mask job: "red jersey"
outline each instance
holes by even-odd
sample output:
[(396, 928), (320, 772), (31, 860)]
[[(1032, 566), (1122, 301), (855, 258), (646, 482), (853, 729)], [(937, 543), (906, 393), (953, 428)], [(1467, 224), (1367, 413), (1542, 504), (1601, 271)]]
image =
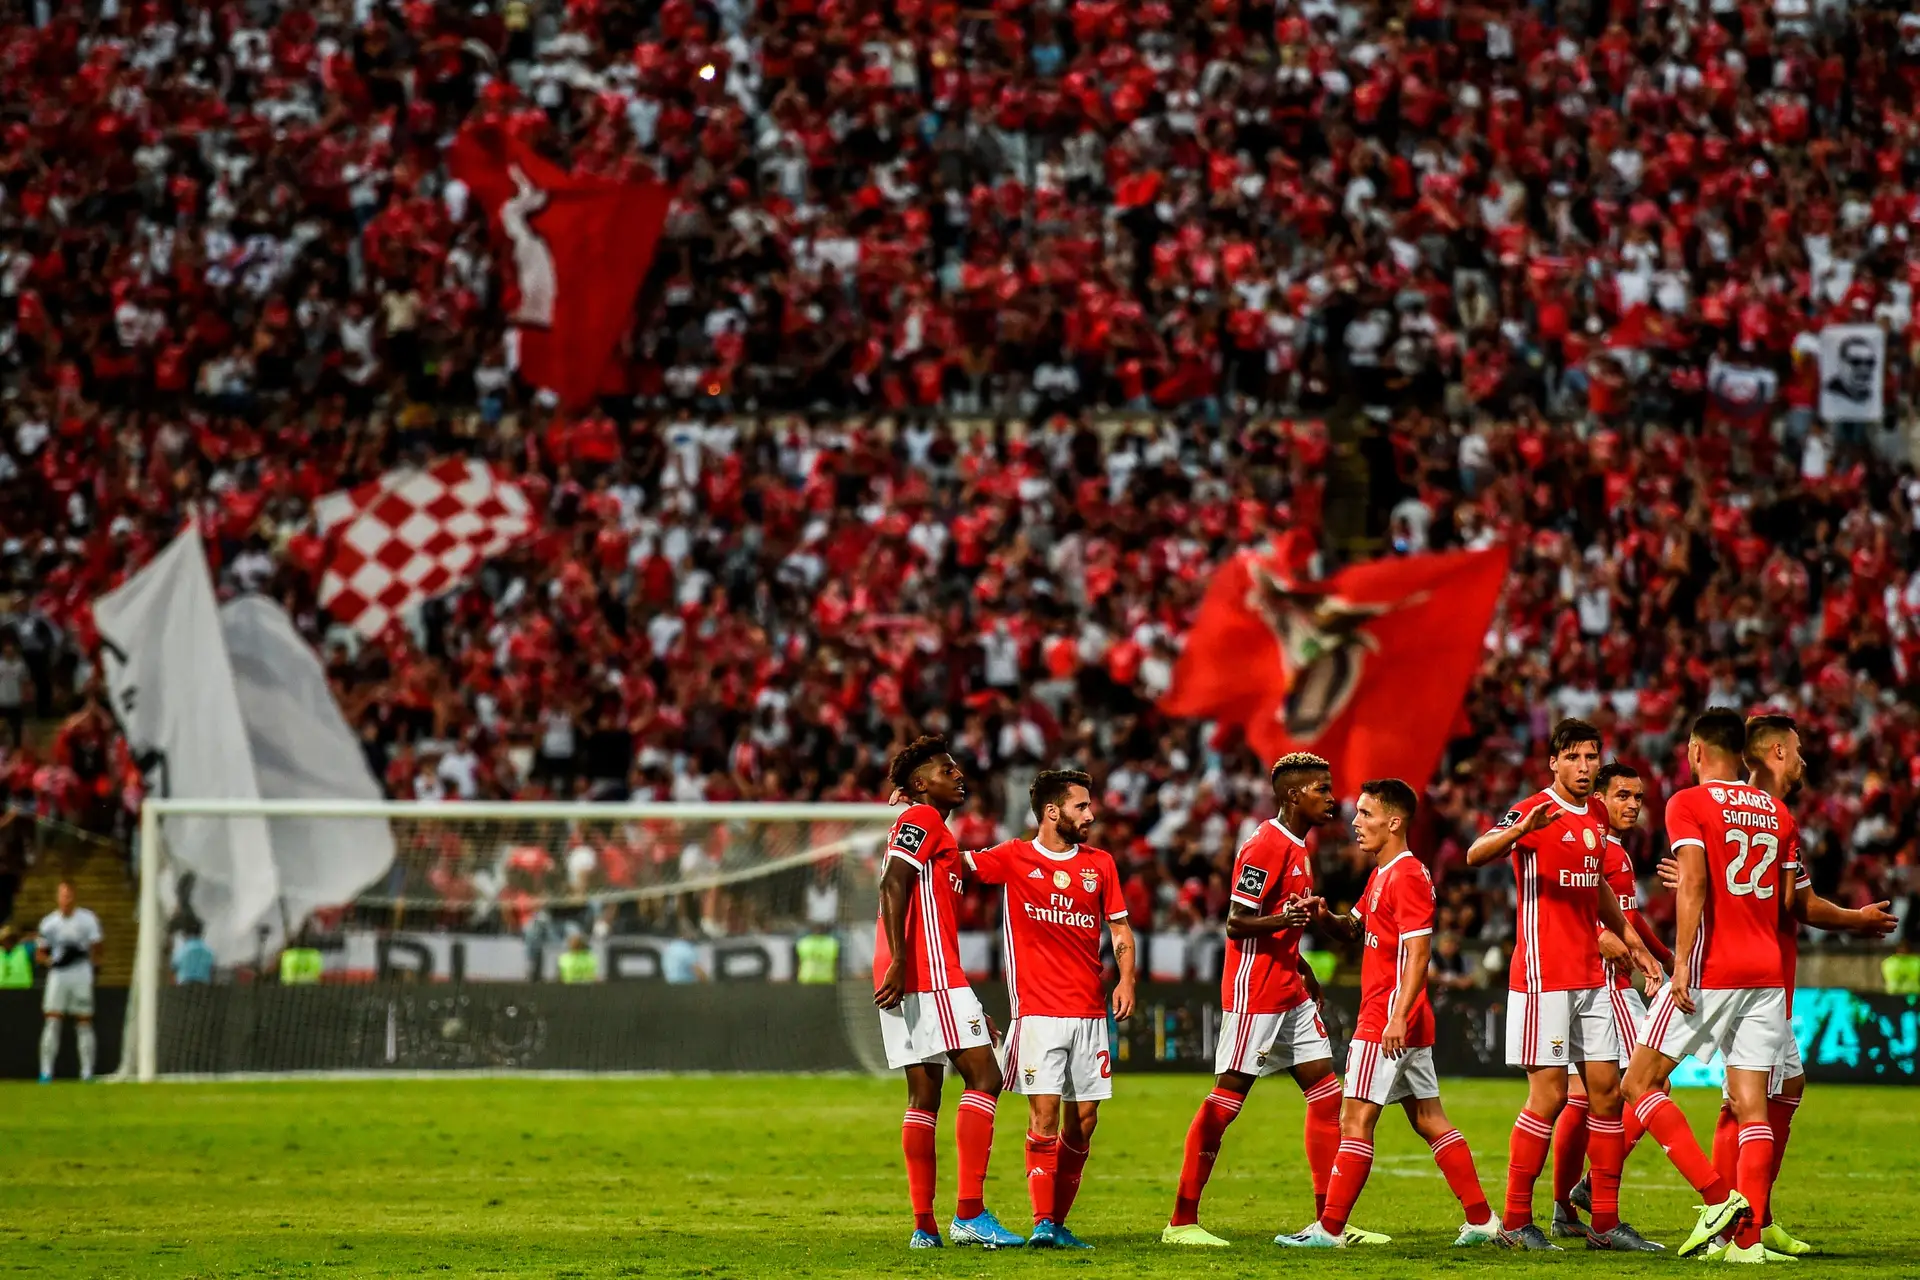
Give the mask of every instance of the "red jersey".
[(1517, 886), (1516, 935), (1508, 989), (1533, 993), (1598, 988), (1603, 980), (1597, 941), (1598, 922), (1597, 895), (1600, 888), (1602, 851), (1607, 834), (1604, 808), (1595, 801), (1573, 806), (1550, 788), (1538, 793), (1507, 813), (1496, 829), (1510, 827), (1541, 802), (1556, 806), (1554, 821), (1515, 844), (1511, 851)]
[[(1406, 964), (1407, 944), (1414, 939), (1432, 934), (1435, 920), (1435, 899), (1430, 875), (1411, 851), (1404, 851), (1384, 866), (1374, 869), (1355, 912), (1365, 925), (1361, 972), (1361, 1005), (1353, 1038), (1378, 1043), (1392, 1014), (1395, 996)], [(1435, 1017), (1424, 985), (1408, 1014), (1407, 1047), (1426, 1047), (1435, 1044)]]
[[(959, 847), (940, 813), (930, 805), (916, 804), (906, 809), (895, 822), (888, 840), (885, 859), (901, 858), (916, 869), (918, 877), (904, 920), (905, 990), (909, 993), (948, 990), (968, 985), (959, 957), (955, 904), (963, 885)], [(873, 980), (878, 988), (891, 958), (883, 921), (877, 921)]]
[(1033, 840), (1014, 840), (964, 855), (981, 883), (1002, 885), (1006, 975), (1012, 1015), (1094, 1019), (1107, 1015), (1107, 1001), (1102, 978), (1101, 939), (1107, 921), (1127, 918), (1116, 865), (1108, 852), (1082, 845), (1060, 854), (1046, 849)]
[[(1309, 999), (1300, 972), (1300, 944), (1304, 929), (1295, 928), (1256, 938), (1226, 939), (1222, 975), (1222, 1007), (1224, 1011), (1255, 1014), (1284, 1012)], [(1260, 826), (1238, 851), (1233, 871), (1230, 900), (1260, 915), (1273, 915), (1288, 897), (1311, 895), (1312, 875), (1305, 842), (1272, 818)]]
[[(1639, 908), (1637, 881), (1631, 859), (1622, 842), (1608, 834), (1603, 850), (1602, 874), (1607, 888), (1615, 894), (1622, 916), (1630, 919)], [(1607, 979), (1614, 989), (1627, 989), (1630, 985), (1631, 965), (1617, 965), (1605, 961), (1604, 966)], [(1597, 924), (1596, 929), (1605, 927)]]
[(1742, 782), (1710, 781), (1678, 791), (1668, 802), (1665, 825), (1674, 851), (1689, 845), (1701, 847), (1706, 864), (1707, 892), (1702, 922), (1686, 961), (1691, 985), (1698, 990), (1786, 988), (1789, 970), (1782, 939), (1783, 920), (1798, 873), (1799, 842), (1797, 826), (1783, 804), (1761, 790)]

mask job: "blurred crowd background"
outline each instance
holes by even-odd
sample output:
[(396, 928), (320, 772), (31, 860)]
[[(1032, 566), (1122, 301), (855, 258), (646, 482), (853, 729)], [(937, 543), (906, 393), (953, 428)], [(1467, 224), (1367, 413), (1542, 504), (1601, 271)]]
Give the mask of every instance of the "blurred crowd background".
[[(1470, 838), (1546, 779), (1542, 741), (1556, 717), (1585, 716), (1649, 779), (1649, 818), (1631, 848), (1650, 871), (1689, 716), (1707, 704), (1785, 708), (1800, 718), (1812, 785), (1796, 803), (1818, 890), (1850, 907), (1886, 896), (1910, 911), (1920, 759), (1920, 486), (1912, 462), (1914, 228), (1920, 221), (1920, 14), (1862, 1), (1459, 0), (948, 3), (943, 0), (212, 2), (11, 0), (0, 7), (0, 717), (8, 803), (55, 822), (125, 834), (140, 784), (102, 705), (88, 604), (195, 519), (215, 552), (221, 590), (273, 593), (319, 647), (372, 765), (394, 798), (881, 799), (887, 755), (921, 731), (949, 732), (977, 790), (956, 822), (963, 847), (1022, 830), (1031, 774), (1062, 762), (1090, 769), (1137, 928), (1206, 931), (1223, 915), (1234, 847), (1271, 810), (1263, 762), (1215, 728), (1158, 714), (1183, 630), (1221, 556), (1293, 528), (1314, 533), (1323, 565), (1507, 540), (1515, 571), (1415, 838), (1440, 880), (1442, 962), (1468, 971), (1511, 934), (1511, 873), (1463, 868)], [(636, 326), (591, 410), (563, 413), (515, 377), (486, 230), (442, 152), (474, 112), (494, 116), (577, 170), (664, 179), (677, 193)], [(450, 451), (487, 457), (543, 513), (539, 537), (376, 642), (364, 643), (318, 611), (314, 497)], [(1887, 421), (1837, 433), (1818, 423), (1813, 334), (1839, 319), (1887, 329)], [(645, 860), (592, 848), (549, 860), (555, 886), (619, 890)], [(1357, 894), (1365, 868), (1337, 830), (1316, 847), (1329, 897)], [(392, 889), (457, 896), (469, 869), (422, 852)]]

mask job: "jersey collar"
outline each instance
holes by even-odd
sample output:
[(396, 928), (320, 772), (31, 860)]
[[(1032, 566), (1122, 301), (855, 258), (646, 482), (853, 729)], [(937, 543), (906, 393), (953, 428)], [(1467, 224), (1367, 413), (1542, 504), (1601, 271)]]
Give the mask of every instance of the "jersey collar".
[(1291, 831), (1275, 817), (1268, 820), (1268, 824), (1292, 843), (1301, 848), (1305, 848), (1306, 844), (1305, 840)]
[(1380, 868), (1381, 871), (1389, 870), (1400, 861), (1407, 858), (1414, 857), (1413, 851), (1408, 848)]
[(1612, 845), (1624, 848), (1623, 842), (1614, 834), (1610, 833), (1606, 836), (1607, 842)]
[(1078, 855), (1080, 846), (1076, 845), (1064, 852), (1058, 852), (1050, 850), (1041, 845), (1036, 838), (1028, 842), (1037, 853), (1050, 860), (1060, 862), (1069, 861)]
[(1577, 806), (1562, 798), (1555, 788), (1551, 785), (1544, 790), (1546, 795), (1564, 811), (1574, 814), (1586, 815), (1590, 813), (1590, 806)]

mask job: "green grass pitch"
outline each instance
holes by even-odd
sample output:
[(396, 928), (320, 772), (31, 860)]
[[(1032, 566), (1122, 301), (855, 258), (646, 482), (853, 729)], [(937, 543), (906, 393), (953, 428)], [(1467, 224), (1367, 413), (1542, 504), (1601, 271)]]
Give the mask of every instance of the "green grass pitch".
[[(620, 1080), (476, 1079), (138, 1086), (0, 1085), (0, 1277), (500, 1276), (505, 1277), (990, 1276), (1044, 1274), (1231, 1277), (1260, 1272), (1392, 1278), (1493, 1269), (1505, 1274), (1662, 1272), (1696, 1265), (1671, 1258), (1574, 1253), (1544, 1258), (1449, 1248), (1459, 1212), (1426, 1152), (1395, 1111), (1382, 1118), (1378, 1161), (1354, 1221), (1397, 1238), (1381, 1250), (1282, 1255), (1269, 1238), (1306, 1223), (1312, 1207), (1299, 1142), (1302, 1102), (1287, 1079), (1263, 1082), (1229, 1133), (1203, 1217), (1234, 1249), (1184, 1251), (1159, 1246), (1190, 1114), (1209, 1086), (1203, 1077), (1125, 1077), (1105, 1111), (1073, 1225), (1098, 1248), (1090, 1255), (904, 1251), (909, 1228), (897, 1133), (905, 1087), (896, 1081), (821, 1077), (653, 1078)], [(1777, 1200), (1780, 1220), (1824, 1250), (1796, 1267), (1805, 1275), (1920, 1276), (1920, 1091), (1814, 1084), (1799, 1117)], [(1444, 1094), (1497, 1208), (1509, 1126), (1523, 1094), (1519, 1080), (1447, 1081)], [(1650, 1141), (1632, 1157), (1623, 1194), (1626, 1216), (1653, 1237), (1674, 1242), (1691, 1221), (1692, 1195)], [(1011, 1225), (1026, 1227), (1021, 1098), (1002, 1104), (987, 1202)], [(941, 1116), (939, 1211), (951, 1214), (953, 1081)], [(1718, 1098), (1694, 1089), (1680, 1096), (1703, 1136)], [(1547, 1214), (1550, 1174), (1536, 1204)]]

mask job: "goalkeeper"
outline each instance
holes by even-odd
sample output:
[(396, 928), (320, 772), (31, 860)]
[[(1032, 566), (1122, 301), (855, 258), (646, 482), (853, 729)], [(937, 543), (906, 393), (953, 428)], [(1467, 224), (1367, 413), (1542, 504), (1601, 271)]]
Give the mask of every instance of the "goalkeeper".
[(47, 914), (39, 924), (37, 954), (48, 971), (43, 1001), (45, 1019), (40, 1044), (40, 1079), (43, 1084), (51, 1080), (61, 1040), (63, 1020), (74, 1020), (81, 1081), (90, 1081), (94, 1076), (96, 1041), (92, 1020), (94, 1005), (94, 960), (103, 935), (97, 916), (91, 910), (77, 906), (73, 886), (64, 881), (57, 887), (56, 910)]

